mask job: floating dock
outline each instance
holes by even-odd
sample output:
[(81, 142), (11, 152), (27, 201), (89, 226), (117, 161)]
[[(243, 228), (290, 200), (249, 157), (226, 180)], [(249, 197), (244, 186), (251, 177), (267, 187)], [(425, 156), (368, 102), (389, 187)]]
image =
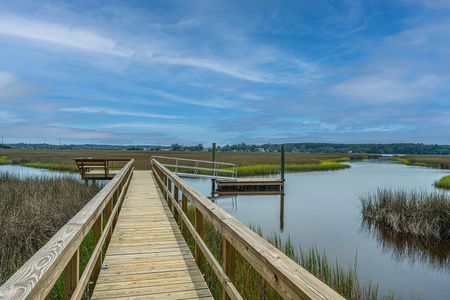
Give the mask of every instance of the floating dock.
[(284, 180), (271, 178), (237, 178), (232, 180), (228, 179), (217, 179), (215, 191), (218, 195), (222, 195), (257, 194), (275, 195), (284, 193)]

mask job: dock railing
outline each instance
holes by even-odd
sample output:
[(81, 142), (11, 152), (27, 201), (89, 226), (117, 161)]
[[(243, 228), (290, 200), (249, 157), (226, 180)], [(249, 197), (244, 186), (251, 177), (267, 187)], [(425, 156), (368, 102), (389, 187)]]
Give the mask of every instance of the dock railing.
[[(15, 273), (0, 287), (0, 299), (45, 299), (54, 286), (59, 277), (63, 274), (64, 282), (64, 299), (81, 299), (85, 293), (91, 294), (93, 289), (89, 289), (90, 282), (95, 284), (102, 265), (104, 247), (108, 245), (124, 198), (133, 173), (134, 165), (134, 160), (130, 160), (98, 194), (91, 200), (39, 250)], [(93, 233), (93, 251), (82, 274), (80, 274), (80, 246), (89, 232)]]
[(199, 160), (172, 157), (158, 156), (152, 156), (151, 160), (156, 159), (164, 166), (179, 176), (186, 177), (197, 177), (218, 178), (222, 178), (233, 179), (237, 177), (237, 165), (232, 163), (219, 162), (215, 161)]
[[(236, 250), (274, 290), (284, 299), (344, 299), (343, 297), (303, 268), (249, 228), (241, 223), (203, 195), (182, 181), (183, 180), (154, 157), (150, 160), (155, 177), (173, 214), (183, 231), (188, 231), (195, 241), (195, 258), (199, 267), (206, 260), (223, 288), (223, 299), (243, 299), (235, 285), (235, 273), (236, 267), (235, 256)], [(214, 256), (204, 240), (204, 220), (208, 221), (222, 235), (222, 265)], [(187, 215), (189, 201), (195, 210), (195, 220), (192, 224)]]
[(129, 159), (112, 159), (94, 158), (88, 157), (90, 158), (76, 158), (75, 161), (80, 174), (83, 179), (110, 179), (114, 177), (129, 161)]

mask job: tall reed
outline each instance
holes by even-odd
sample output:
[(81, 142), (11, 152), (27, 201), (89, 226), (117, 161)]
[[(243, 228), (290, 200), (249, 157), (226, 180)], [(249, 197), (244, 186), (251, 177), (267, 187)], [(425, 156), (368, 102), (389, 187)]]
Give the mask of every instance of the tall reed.
[(369, 193), (360, 197), (362, 215), (364, 220), (375, 223), (378, 226), (382, 226), (394, 232), (409, 235), (440, 240), (450, 240), (450, 199), (448, 194), (443, 193), (400, 190), (384, 189), (379, 189), (374, 193)]
[(440, 180), (436, 181), (434, 185), (439, 188), (448, 189), (450, 189), (450, 175), (449, 175), (442, 177)]
[[(304, 268), (348, 299), (379, 299), (378, 285), (370, 283), (365, 285), (361, 285), (358, 278), (356, 260), (354, 264), (347, 267), (342, 267), (338, 262), (330, 263), (326, 256), (325, 252), (320, 252), (316, 247), (312, 247), (305, 250), (300, 247), (296, 248), (289, 238), (284, 241), (277, 232), (264, 238)], [(269, 300), (276, 299), (282, 299), (277, 293), (256, 271), (239, 253), (236, 253), (236, 270), (234, 283), (241, 295), (246, 299), (265, 299)], [(204, 240), (208, 247), (219, 262), (222, 262), (222, 241), (221, 234), (208, 221), (204, 220)], [(203, 264), (201, 268), (205, 274), (205, 278), (215, 298), (220, 299), (222, 291), (222, 287), (211, 269), (207, 264)], [(195, 244), (193, 239), (189, 234), (183, 233), (191, 250), (194, 250)], [(192, 206), (188, 206), (188, 216), (192, 223), (194, 222), (194, 210)], [(263, 236), (262, 229), (251, 226), (254, 231)]]
[(79, 181), (71, 177), (45, 177), (22, 178), (8, 173), (0, 173), (0, 284), (4, 282), (56, 233), (74, 215), (101, 189), (95, 185), (86, 186)]

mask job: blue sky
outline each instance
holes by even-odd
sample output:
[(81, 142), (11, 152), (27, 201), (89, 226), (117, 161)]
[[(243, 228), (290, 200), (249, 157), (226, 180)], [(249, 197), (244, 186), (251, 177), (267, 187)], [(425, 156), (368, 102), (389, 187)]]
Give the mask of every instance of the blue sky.
[(0, 5), (0, 134), (10, 142), (88, 143), (140, 144), (203, 143), (330, 142), (360, 143), (373, 142), (397, 142), (450, 143), (450, 0), (334, 1), (191, 1), (4, 1)]

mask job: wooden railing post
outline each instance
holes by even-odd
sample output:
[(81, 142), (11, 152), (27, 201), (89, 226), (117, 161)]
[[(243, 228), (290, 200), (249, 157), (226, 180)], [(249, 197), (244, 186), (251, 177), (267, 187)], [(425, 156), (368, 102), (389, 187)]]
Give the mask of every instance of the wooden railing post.
[[(94, 249), (95, 247), (99, 241), (103, 230), (103, 214), (100, 214), (93, 226), (93, 241)], [(95, 263), (95, 264), (91, 277), (91, 281), (95, 283), (97, 280), (98, 276), (100, 272), (101, 266), (103, 259), (102, 255), (100, 255)], [(89, 295), (92, 296), (93, 290), (89, 289)]]
[(168, 177), (167, 179), (167, 184), (166, 184), (168, 191), (167, 195), (167, 199), (166, 199), (168, 203), (168, 205), (171, 211), (173, 211), (172, 206), (172, 200), (170, 196), (172, 192), (172, 186), (171, 181)]
[[(201, 212), (196, 207), (195, 210), (195, 228), (198, 233), (203, 240), (204, 235), (203, 220), (203, 216)], [(197, 244), (196, 243), (195, 250), (195, 258), (200, 269), (201, 269), (202, 261), (203, 259), (201, 250)]]
[[(182, 197), (182, 210), (186, 215), (187, 213), (187, 197), (183, 192)], [(182, 233), (185, 234), (186, 234), (186, 226), (182, 220), (181, 225)]]
[[(230, 244), (226, 238), (222, 237), (223, 251), (223, 269), (230, 279), (232, 283), (234, 283), (235, 275), (235, 251), (234, 247)], [(229, 300), (230, 298), (227, 294), (224, 288), (223, 290), (223, 295), (222, 299)]]
[(64, 270), (64, 298), (65, 300), (70, 299), (72, 295), (75, 290), (79, 280), (80, 275), (79, 270), (80, 257), (79, 254), (79, 249), (77, 249), (67, 265)]
[[(178, 188), (174, 183), (174, 199), (178, 204), (179, 198), (179, 192)], [(178, 212), (175, 208), (174, 210), (174, 217), (177, 223), (179, 222)]]
[[(107, 203), (105, 209), (105, 218), (106, 222), (108, 222), (111, 216), (113, 209), (113, 199), (110, 199)], [(113, 226), (111, 226), (109, 230), (107, 235), (105, 244), (108, 245), (110, 241), (112, 234)], [(113, 197), (114, 199), (114, 196)]]

